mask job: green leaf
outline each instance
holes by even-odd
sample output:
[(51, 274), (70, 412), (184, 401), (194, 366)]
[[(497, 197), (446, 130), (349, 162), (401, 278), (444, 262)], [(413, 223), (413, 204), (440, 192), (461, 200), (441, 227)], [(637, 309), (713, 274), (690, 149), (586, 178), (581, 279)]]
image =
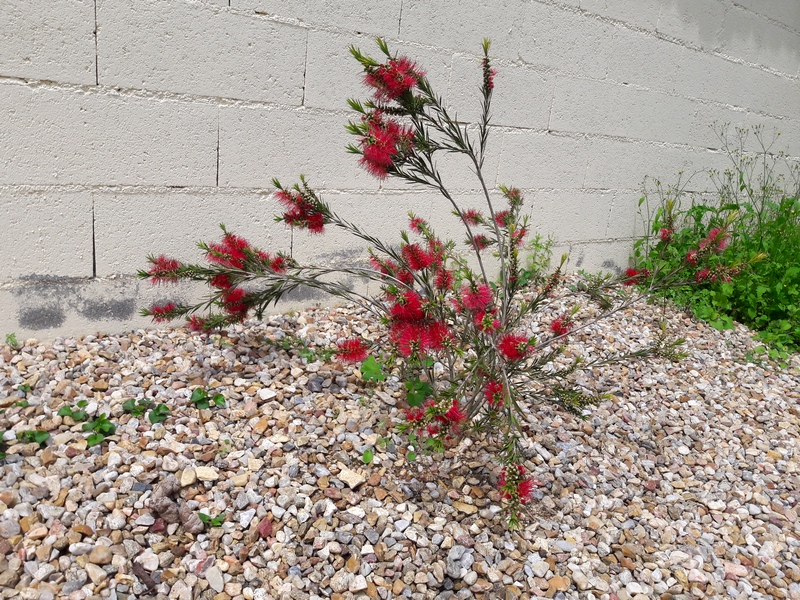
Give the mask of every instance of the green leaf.
[(363, 462), (366, 464), (370, 464), (372, 461), (374, 457), (374, 453), (372, 449), (371, 448), (367, 448), (364, 452), (362, 458)]
[(406, 457), (408, 462), (412, 462), (416, 459), (417, 455), (417, 453), (413, 451), (408, 451), (406, 455)]
[(419, 377), (408, 381), (404, 384), (407, 390), (407, 400), (409, 405), (413, 407), (417, 407), (422, 405), (427, 397), (433, 392), (432, 386), (427, 382), (420, 381)]
[(170, 413), (170, 408), (163, 404), (159, 404), (149, 412), (148, 417), (149, 421), (154, 424), (164, 422)]
[(192, 393), (190, 400), (193, 403), (197, 404), (201, 402), (206, 399), (207, 393), (204, 389), (200, 388), (196, 388)]
[(218, 393), (212, 399), (213, 403), (219, 407), (224, 407), (225, 405), (225, 399), (223, 395), (224, 394)]
[(136, 402), (134, 398), (131, 398), (124, 402), (122, 406), (124, 411), (127, 412), (133, 412), (136, 406)]
[(78, 411), (73, 411), (71, 415), (72, 418), (77, 422), (82, 421), (86, 418), (87, 414), (85, 410), (80, 410)]
[(383, 381), (386, 379), (386, 375), (380, 365), (373, 356), (369, 356), (361, 365), (360, 370), (365, 381)]
[(197, 515), (200, 520), (206, 525), (208, 525), (211, 521), (211, 517), (208, 515), (202, 512), (198, 512)]
[(84, 408), (88, 405), (88, 401), (84, 399), (80, 400), (76, 403), (79, 408)]
[(62, 416), (63, 417), (67, 416), (72, 417), (73, 413), (72, 409), (68, 406), (62, 406), (57, 413), (58, 416)]
[(100, 444), (104, 441), (105, 437), (102, 433), (94, 433), (90, 434), (87, 438), (87, 446), (90, 447)]
[(30, 405), (28, 401), (26, 400), (21, 400), (12, 405), (15, 407), (21, 408), (25, 408), (29, 406)]

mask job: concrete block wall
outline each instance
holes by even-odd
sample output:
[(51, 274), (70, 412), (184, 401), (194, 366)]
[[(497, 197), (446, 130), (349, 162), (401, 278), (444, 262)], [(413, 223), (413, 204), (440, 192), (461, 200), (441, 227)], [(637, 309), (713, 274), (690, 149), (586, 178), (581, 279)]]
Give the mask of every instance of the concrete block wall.
[[(347, 51), (353, 44), (377, 55), (372, 37), (385, 36), (393, 48), (423, 64), (432, 83), (466, 123), (476, 119), (480, 73), (476, 62), (482, 38), (490, 37), (498, 71), (486, 175), (490, 185), (516, 185), (524, 190), (537, 232), (554, 235), (557, 253), (569, 249), (572, 268), (615, 269), (626, 267), (636, 229), (636, 208), (641, 181), (647, 174), (669, 180), (677, 173), (726, 165), (710, 124), (716, 121), (742, 126), (761, 124), (782, 131), (781, 145), (796, 157), (800, 151), (800, 4), (795, 0), (373, 0), (52, 0), (45, 5), (21, 0), (6, 0), (0, 27), (0, 224), (0, 332), (44, 338), (106, 331), (115, 332), (150, 324), (137, 311), (155, 300), (190, 297), (199, 290), (154, 288), (133, 277), (147, 254), (165, 252), (187, 260), (199, 258), (194, 242), (217, 238), (219, 221), (270, 251), (288, 246), (289, 232), (272, 221), (271, 178), (292, 184), (302, 172), (342, 212), (390, 239), (404, 226), (409, 207), (428, 218), (444, 220), (443, 231), (463, 237), (449, 217), (449, 207), (427, 191), (390, 180), (381, 183), (368, 176), (343, 149), (348, 142), (346, 97), (364, 97), (359, 70)], [(366, 250), (335, 234), (318, 237), (294, 236), (295, 255), (333, 264), (362, 260)], [(477, 182), (464, 162), (442, 160), (443, 175), (466, 205), (479, 205)]]

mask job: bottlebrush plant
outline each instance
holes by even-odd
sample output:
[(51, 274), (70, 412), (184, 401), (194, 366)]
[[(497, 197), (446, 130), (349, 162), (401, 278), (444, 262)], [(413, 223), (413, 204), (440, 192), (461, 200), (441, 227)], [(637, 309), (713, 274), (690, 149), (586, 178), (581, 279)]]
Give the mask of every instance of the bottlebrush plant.
[[(533, 336), (530, 327), (536, 312), (546, 306), (563, 277), (564, 256), (558, 269), (534, 287), (521, 287), (520, 253), (531, 228), (520, 189), (500, 185), (498, 194), (491, 193), (482, 171), (490, 130), (490, 109), (496, 73), (489, 56), (489, 41), (483, 44), (480, 118), (474, 130), (457, 121), (431, 86), (419, 64), (393, 54), (380, 38), (381, 62), (351, 47), (351, 53), (364, 70), (364, 83), (373, 92), (370, 99), (348, 101), (356, 116), (346, 127), (355, 138), (348, 151), (358, 156), (359, 164), (378, 179), (394, 177), (435, 190), (448, 203), (465, 231), (466, 252), (454, 241), (438, 237), (434, 224), (410, 213), (409, 232), (402, 232), (396, 245), (383, 241), (343, 218), (324, 202), (301, 175), (299, 183), (287, 188), (275, 179), (275, 198), (284, 210), (277, 218), (290, 227), (321, 235), (330, 226), (345, 230), (369, 246), (370, 266), (326, 268), (298, 263), (290, 254), (264, 251), (223, 228), (222, 241), (200, 245), (208, 264), (186, 264), (164, 256), (150, 257), (150, 268), (138, 274), (157, 283), (192, 280), (208, 283), (211, 292), (204, 301), (193, 305), (170, 303), (143, 311), (157, 322), (184, 317), (192, 330), (207, 331), (243, 321), (251, 313), (260, 318), (268, 306), (300, 286), (315, 288), (367, 308), (386, 326), (389, 347), (374, 348), (364, 339), (342, 339), (334, 352), (341, 361), (375, 361), (372, 353), (388, 354), (408, 385), (408, 406), (401, 429), (435, 452), (467, 433), (486, 435), (500, 439), (498, 487), (507, 504), (510, 526), (517, 526), (522, 506), (532, 498), (533, 482), (524, 466), (524, 408), (546, 399), (578, 415), (600, 398), (571, 383), (570, 374), (616, 360), (650, 355), (677, 358), (676, 343), (662, 334), (650, 348), (624, 355), (610, 355), (590, 361), (575, 359), (566, 366), (552, 366), (567, 337), (596, 321), (580, 322), (577, 308), (548, 324), (545, 335)], [(606, 307), (599, 319), (632, 304), (657, 289), (676, 283), (675, 273), (634, 271), (621, 276), (594, 279), (584, 290)], [(482, 192), (483, 209), (465, 208), (444, 184), (437, 166), (437, 156), (450, 153), (464, 155), (470, 162)], [(336, 275), (354, 276), (379, 283), (381, 294), (370, 298), (330, 278)], [(697, 253), (696, 268), (702, 269), (704, 259), (722, 249), (723, 231), (715, 233)], [(610, 288), (633, 283), (641, 284), (633, 294), (608, 294)]]

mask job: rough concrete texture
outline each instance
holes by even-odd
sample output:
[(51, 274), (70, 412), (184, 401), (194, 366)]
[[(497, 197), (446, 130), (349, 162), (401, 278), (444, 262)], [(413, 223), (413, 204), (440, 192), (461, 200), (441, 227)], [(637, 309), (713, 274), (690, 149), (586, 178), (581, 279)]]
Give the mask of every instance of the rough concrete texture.
[[(410, 208), (437, 222), (439, 231), (463, 239), (444, 202), (427, 191), (390, 180), (380, 183), (368, 176), (346, 152), (347, 97), (364, 96), (359, 70), (347, 52), (351, 43), (376, 54), (370, 38), (381, 34), (398, 50), (423, 64), (432, 83), (467, 124), (477, 118), (478, 54), (482, 38), (491, 37), (498, 70), (489, 153), (484, 170), (489, 186), (515, 185), (524, 189), (536, 231), (555, 236), (554, 257), (569, 249), (571, 268), (618, 270), (626, 267), (638, 226), (635, 211), (645, 175), (673, 182), (678, 172), (727, 166), (711, 122), (780, 129), (781, 146), (797, 157), (800, 144), (800, 4), (795, 0), (454, 0), (322, 0), (54, 0), (47, 5), (10, 0), (0, 24), (0, 216), (6, 232), (0, 243), (0, 332), (39, 337), (130, 329), (148, 324), (137, 312), (155, 300), (199, 297), (201, 289), (153, 287), (132, 278), (149, 253), (168, 253), (188, 261), (199, 256), (194, 243), (216, 238), (220, 221), (269, 251), (287, 248), (289, 232), (272, 221), (271, 178), (292, 184), (302, 172), (345, 216), (394, 241)], [(365, 260), (366, 249), (333, 232), (324, 236), (294, 236), (295, 256), (336, 266)], [(440, 162), (443, 175), (467, 207), (480, 205), (479, 186), (468, 165), (454, 157)], [(321, 301), (300, 294), (293, 303)]]

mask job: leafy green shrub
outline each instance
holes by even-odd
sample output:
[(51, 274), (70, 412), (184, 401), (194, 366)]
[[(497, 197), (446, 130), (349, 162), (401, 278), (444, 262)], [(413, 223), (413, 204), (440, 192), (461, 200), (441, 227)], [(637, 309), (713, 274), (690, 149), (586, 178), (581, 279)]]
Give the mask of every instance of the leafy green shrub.
[[(742, 267), (742, 272), (732, 278), (716, 277), (712, 266), (708, 276), (698, 281), (698, 285), (667, 290), (664, 294), (719, 329), (731, 329), (736, 320), (759, 331), (759, 338), (773, 347), (769, 352), (774, 359), (784, 356), (786, 351), (800, 350), (800, 182), (800, 168), (788, 164), (788, 178), (776, 172), (785, 162), (784, 153), (771, 151), (776, 138), (765, 144), (762, 128), (756, 127), (752, 131), (760, 150), (754, 153), (744, 150), (750, 131), (739, 128), (734, 139), (729, 139), (727, 127), (718, 127), (717, 133), (733, 165), (721, 173), (713, 171), (709, 174), (717, 189), (711, 202), (701, 201), (687, 192), (687, 183), (664, 188), (658, 181), (640, 200), (649, 235), (637, 241), (635, 248), (637, 267), (649, 270), (686, 268), (686, 278), (690, 277), (687, 259), (699, 236), (717, 228), (729, 231), (727, 254)], [(654, 212), (650, 207), (653, 196), (658, 200)], [(669, 238), (670, 244), (661, 243)]]

